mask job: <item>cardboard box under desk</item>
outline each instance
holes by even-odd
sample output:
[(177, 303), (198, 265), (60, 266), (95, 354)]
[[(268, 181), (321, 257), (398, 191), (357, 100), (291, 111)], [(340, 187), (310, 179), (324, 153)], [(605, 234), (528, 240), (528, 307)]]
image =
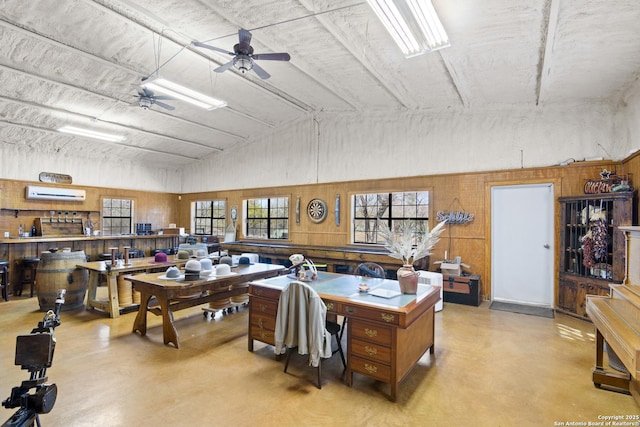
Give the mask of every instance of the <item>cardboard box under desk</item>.
[(480, 306), (480, 275), (471, 275), (463, 276), (443, 274), (443, 283), (444, 301), (449, 302), (467, 305)]

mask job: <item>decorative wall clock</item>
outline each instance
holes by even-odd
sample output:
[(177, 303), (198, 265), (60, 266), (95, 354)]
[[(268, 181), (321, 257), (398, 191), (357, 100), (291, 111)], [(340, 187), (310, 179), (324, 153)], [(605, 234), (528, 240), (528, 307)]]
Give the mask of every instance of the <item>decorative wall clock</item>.
[(315, 223), (320, 223), (326, 219), (328, 211), (326, 203), (320, 199), (312, 199), (309, 203), (307, 207), (307, 213), (311, 221)]

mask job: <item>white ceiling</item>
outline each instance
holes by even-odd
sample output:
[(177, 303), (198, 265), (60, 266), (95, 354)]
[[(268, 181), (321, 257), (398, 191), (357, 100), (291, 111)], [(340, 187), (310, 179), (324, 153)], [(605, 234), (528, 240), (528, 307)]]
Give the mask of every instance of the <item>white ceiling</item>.
[[(45, 152), (67, 153), (90, 158), (116, 158), (120, 156), (165, 167), (182, 167), (291, 123), (326, 112), (444, 111), (448, 109), (617, 102), (640, 75), (639, 0), (433, 0), (451, 42), (450, 48), (406, 60), (364, 0), (7, 0), (0, 2), (0, 143)], [(158, 70), (161, 76), (227, 101), (229, 107), (208, 112), (176, 100), (169, 101), (176, 109), (170, 112), (156, 106), (146, 111), (134, 105), (135, 84)], [(191, 46), (193, 40), (233, 51), (239, 27), (252, 31), (255, 53), (289, 52), (290, 62), (259, 61), (273, 77), (264, 81), (252, 73), (243, 75), (231, 70), (221, 74), (211, 71), (231, 58), (216, 52)], [(116, 145), (59, 133), (55, 129), (66, 124), (126, 135), (127, 140)]]

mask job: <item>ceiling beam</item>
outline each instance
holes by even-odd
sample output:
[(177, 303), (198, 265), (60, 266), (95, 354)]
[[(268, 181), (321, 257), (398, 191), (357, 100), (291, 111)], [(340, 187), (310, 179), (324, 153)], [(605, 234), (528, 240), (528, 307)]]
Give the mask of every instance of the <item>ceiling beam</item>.
[[(0, 24), (46, 43), (51, 44), (71, 52), (75, 55), (81, 56), (91, 60), (99, 62), (105, 65), (132, 75), (132, 81), (136, 81), (141, 76), (146, 73), (114, 62), (67, 44), (63, 43), (27, 28), (18, 25), (0, 17)], [(268, 124), (262, 120), (236, 110), (229, 106), (225, 106), (226, 110), (242, 117), (273, 128), (274, 124)], [(49, 81), (59, 84), (65, 84), (80, 89), (79, 87), (71, 85), (55, 80)], [(210, 58), (205, 57), (197, 52), (189, 50), (199, 55), (210, 61)]]
[[(196, 146), (199, 148), (221, 152), (224, 149), (208, 146), (208, 145), (171, 136), (165, 135), (130, 126), (126, 126), (119, 123), (111, 122), (97, 119), (94, 117), (71, 111), (53, 107), (13, 98), (2, 96), (0, 96), (0, 100), (2, 100), (13, 103), (46, 110), (53, 112), (65, 114), (78, 117), (89, 122), (94, 122), (94, 121), (111, 125), (128, 130), (150, 135), (154, 137), (165, 139), (184, 144)], [(42, 128), (54, 132), (57, 130)], [(16, 123), (10, 122), (5, 120), (6, 123), (18, 124)]]
[[(200, 157), (195, 157), (153, 149), (127, 144), (129, 143), (120, 142), (102, 141), (101, 139), (100, 144), (105, 144), (117, 146), (129, 149), (132, 149), (142, 151), (169, 156), (182, 158), (192, 160), (200, 160)], [(60, 136), (60, 132), (50, 129), (22, 123), (12, 122), (4, 119), (0, 119), (0, 123), (3, 123), (15, 127), (28, 130), (34, 130)], [(66, 135), (68, 137), (77, 139), (82, 137)]]
[(543, 21), (541, 50), (536, 82), (536, 105), (543, 103), (545, 94), (548, 88), (552, 66), (555, 37), (557, 30), (560, 5), (560, 0), (548, 0), (545, 6), (545, 18)]

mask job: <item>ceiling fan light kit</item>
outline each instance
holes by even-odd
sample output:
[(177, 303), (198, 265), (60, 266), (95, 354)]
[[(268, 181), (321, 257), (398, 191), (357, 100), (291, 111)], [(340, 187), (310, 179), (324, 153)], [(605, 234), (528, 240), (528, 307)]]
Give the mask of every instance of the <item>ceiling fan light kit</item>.
[(199, 42), (194, 42), (193, 45), (197, 47), (206, 48), (224, 54), (233, 56), (232, 60), (214, 69), (215, 72), (221, 73), (227, 70), (233, 66), (242, 73), (252, 70), (262, 79), (268, 79), (271, 75), (255, 62), (257, 60), (266, 60), (289, 61), (291, 56), (287, 53), (277, 53), (253, 54), (254, 50), (250, 43), (251, 43), (252, 34), (248, 30), (240, 29), (238, 33), (239, 41), (234, 47), (234, 52)]
[(97, 139), (112, 142), (121, 142), (127, 139), (123, 136), (117, 135), (94, 131), (86, 129), (74, 127), (75, 126), (64, 126), (58, 129), (59, 132), (65, 133)]
[(148, 89), (168, 95), (173, 98), (178, 99), (208, 110), (212, 110), (224, 107), (227, 105), (226, 101), (217, 99), (180, 85), (160, 77), (142, 81), (142, 86)]
[(407, 58), (430, 52), (450, 46), (448, 37), (430, 0), (366, 0)]

